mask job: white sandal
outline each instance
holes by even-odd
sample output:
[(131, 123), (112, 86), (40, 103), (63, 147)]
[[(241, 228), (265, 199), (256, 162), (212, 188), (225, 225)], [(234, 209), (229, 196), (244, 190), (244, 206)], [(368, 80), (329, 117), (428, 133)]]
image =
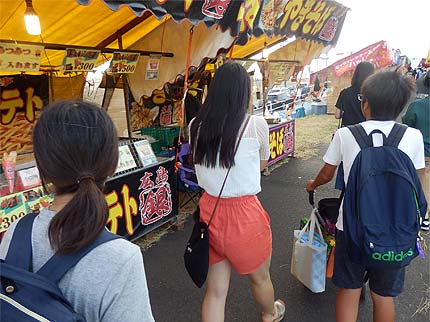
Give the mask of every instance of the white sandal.
[(285, 307), (285, 303), (281, 300), (279, 299), (274, 302), (275, 312), (273, 316), (274, 316), (274, 319), (270, 321), (264, 321), (264, 319), (263, 318), (263, 322), (277, 322), (281, 321), (284, 317), (286, 309)]

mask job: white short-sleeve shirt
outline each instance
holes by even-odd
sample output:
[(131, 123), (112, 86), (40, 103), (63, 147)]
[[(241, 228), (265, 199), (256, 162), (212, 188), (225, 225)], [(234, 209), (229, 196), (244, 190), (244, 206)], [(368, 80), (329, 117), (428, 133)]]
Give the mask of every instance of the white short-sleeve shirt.
[[(341, 128), (336, 132), (330, 145), (323, 159), (325, 163), (336, 166), (343, 162), (344, 178), (345, 185), (346, 185), (353, 162), (360, 151), (360, 148), (350, 130), (346, 128)], [(416, 169), (421, 169), (425, 167), (423, 138), (420, 131), (413, 128), (408, 127), (402, 139), (399, 144), (398, 148), (407, 154), (412, 161)], [(367, 121), (359, 124), (361, 124), (368, 135), (375, 129), (382, 131), (388, 137), (395, 123), (394, 121)], [(373, 142), (374, 146), (382, 146), (382, 135), (378, 134), (373, 134)], [(343, 223), (342, 206), (341, 204), (338, 220), (336, 226), (339, 230), (343, 230)]]
[[(269, 130), (268, 125), (264, 118), (260, 116), (251, 116), (240, 143), (235, 158), (235, 164), (231, 169), (223, 191), (221, 197), (226, 198), (238, 197), (248, 195), (255, 195), (261, 191), (261, 187), (260, 160), (268, 160), (270, 155), (269, 142)], [(199, 185), (209, 194), (216, 197), (219, 193), (226, 174), (228, 169), (219, 166), (218, 162), (214, 168), (205, 166), (200, 164), (195, 164), (195, 169)]]

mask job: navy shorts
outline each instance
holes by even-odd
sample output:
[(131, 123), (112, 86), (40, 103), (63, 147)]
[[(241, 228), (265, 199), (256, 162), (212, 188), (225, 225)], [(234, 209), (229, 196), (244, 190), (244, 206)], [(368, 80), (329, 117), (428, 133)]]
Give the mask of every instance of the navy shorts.
[(347, 253), (347, 252), (342, 231), (337, 231), (336, 237), (336, 241), (334, 265), (334, 269), (332, 281), (337, 287), (347, 289), (358, 289), (362, 287), (364, 283), (364, 278), (367, 271), (369, 278), (369, 286), (371, 291), (381, 296), (390, 297), (396, 297), (403, 291), (405, 276), (405, 268), (395, 269), (367, 269), (365, 266), (357, 264), (351, 261)]

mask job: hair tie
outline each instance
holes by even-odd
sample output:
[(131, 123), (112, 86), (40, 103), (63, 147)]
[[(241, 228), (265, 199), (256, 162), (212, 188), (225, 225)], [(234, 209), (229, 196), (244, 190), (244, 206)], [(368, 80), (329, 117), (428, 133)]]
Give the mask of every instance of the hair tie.
[(87, 175), (83, 175), (85, 176), (80, 176), (77, 181), (78, 186), (82, 181), (86, 180), (90, 180), (95, 182), (95, 177), (93, 176)]

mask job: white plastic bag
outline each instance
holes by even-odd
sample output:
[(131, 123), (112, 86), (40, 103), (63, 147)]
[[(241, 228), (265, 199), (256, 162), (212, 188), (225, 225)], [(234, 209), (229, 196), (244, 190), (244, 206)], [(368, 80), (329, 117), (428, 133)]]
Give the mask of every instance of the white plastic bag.
[(307, 223), (303, 229), (294, 231), (294, 241), (291, 268), (291, 274), (297, 278), (302, 283), (313, 292), (318, 293), (325, 291), (327, 256), (327, 246), (323, 238), (321, 229), (315, 214), (315, 210), (314, 208)]

